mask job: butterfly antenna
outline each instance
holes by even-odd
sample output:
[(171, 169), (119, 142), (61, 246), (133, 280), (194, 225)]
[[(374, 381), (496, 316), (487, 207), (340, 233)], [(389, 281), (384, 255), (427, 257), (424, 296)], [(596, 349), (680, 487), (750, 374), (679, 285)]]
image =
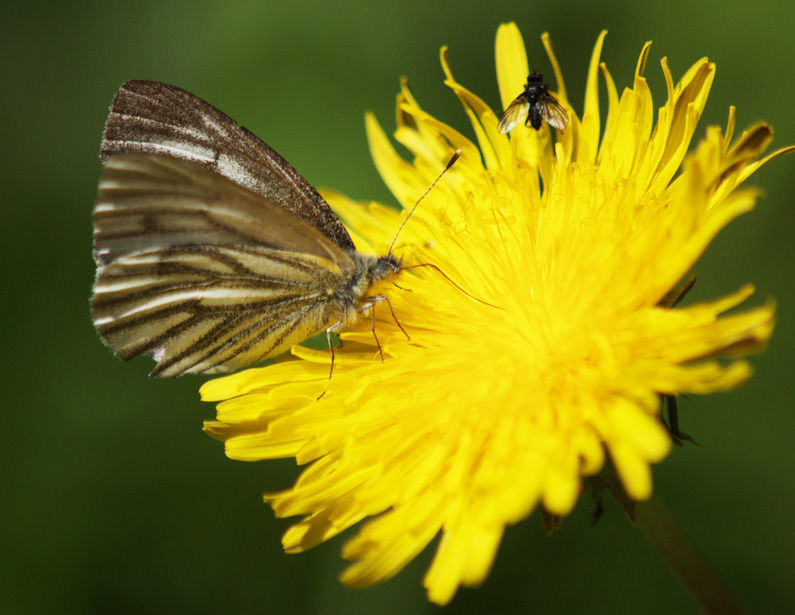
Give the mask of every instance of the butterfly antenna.
[(434, 187), (446, 172), (452, 167), (462, 154), (462, 149), (457, 149), (444, 169), (432, 184), (420, 198), (406, 217), (401, 224), (395, 236), (388, 252), (388, 255), (391, 255), (393, 248), (400, 233), (405, 225), (420, 203)]
[(421, 267), (430, 267), (442, 275), (447, 281), (464, 294), (473, 299), (485, 305), (498, 309), (505, 309), (503, 308), (489, 303), (475, 296), (468, 292), (455, 282), (436, 265), (429, 263), (423, 263), (407, 266), (402, 266), (400, 270), (411, 269)]

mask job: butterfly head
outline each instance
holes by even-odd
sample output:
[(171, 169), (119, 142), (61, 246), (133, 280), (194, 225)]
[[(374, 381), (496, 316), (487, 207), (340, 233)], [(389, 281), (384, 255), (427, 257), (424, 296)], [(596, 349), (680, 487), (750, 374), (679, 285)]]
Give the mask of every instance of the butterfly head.
[(401, 268), (403, 259), (390, 254), (378, 257), (369, 268), (367, 272), (368, 281), (373, 284), (392, 275), (397, 274)]

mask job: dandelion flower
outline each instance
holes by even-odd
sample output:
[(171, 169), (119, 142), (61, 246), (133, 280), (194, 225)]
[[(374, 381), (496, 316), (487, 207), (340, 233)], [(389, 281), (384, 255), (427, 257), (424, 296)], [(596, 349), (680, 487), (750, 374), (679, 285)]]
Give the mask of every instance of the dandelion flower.
[[(435, 264), (408, 270), (373, 291), (388, 297), (393, 311), (383, 304), (343, 335), (329, 382), (330, 352), (295, 346), (289, 359), (208, 382), (201, 389), (203, 400), (219, 402), (217, 420), (206, 423), (206, 432), (224, 441), (228, 457), (247, 461), (291, 457), (308, 466), (291, 489), (265, 497), (279, 517), (303, 516), (282, 538), (286, 552), (302, 552), (364, 520), (342, 551), (352, 561), (341, 581), (356, 588), (393, 577), (438, 535), (442, 536), (424, 583), (431, 602), (448, 603), (460, 585), (477, 585), (487, 576), (506, 526), (525, 519), (537, 507), (554, 516), (570, 513), (581, 493), (584, 479), (600, 472), (609, 457), (628, 496), (637, 501), (652, 495), (651, 465), (664, 459), (673, 441), (661, 418), (661, 396), (729, 390), (749, 377), (752, 369), (738, 356), (764, 345), (774, 328), (773, 304), (726, 314), (753, 294), (750, 286), (713, 301), (673, 307), (666, 301), (722, 227), (754, 206), (759, 192), (739, 186), (773, 155), (758, 159), (773, 137), (767, 124), (754, 125), (732, 143), (735, 115), (732, 109), (726, 133), (712, 126), (690, 156), (685, 156), (715, 75), (715, 64), (699, 59), (676, 84), (665, 59), (661, 62), (669, 100), (655, 113), (644, 73), (650, 45), (643, 47), (631, 87), (620, 94), (600, 57), (603, 32), (591, 58), (582, 116), (571, 105), (547, 36), (542, 38), (555, 72), (556, 97), (571, 118), (567, 130), (554, 134), (545, 123), (538, 132), (521, 124), (508, 135), (498, 133), (498, 117), (485, 103), (453, 79), (445, 48), (440, 55), (447, 83), (463, 105), (477, 138), (475, 143), (421, 109), (404, 82), (398, 101), (396, 140), (411, 152), (411, 162), (400, 158), (372, 114), (365, 119), (375, 165), (404, 210), (413, 207), (457, 148), (464, 155), (425, 198), (400, 235), (394, 252), (408, 264)], [(385, 254), (403, 216), (385, 205), (354, 203), (338, 193), (326, 194), (331, 205), (345, 220), (359, 249)], [(504, 108), (519, 93), (529, 71), (523, 41), (515, 24), (499, 28), (496, 47), (498, 81)], [(599, 72), (608, 87), (606, 124), (600, 126)]]

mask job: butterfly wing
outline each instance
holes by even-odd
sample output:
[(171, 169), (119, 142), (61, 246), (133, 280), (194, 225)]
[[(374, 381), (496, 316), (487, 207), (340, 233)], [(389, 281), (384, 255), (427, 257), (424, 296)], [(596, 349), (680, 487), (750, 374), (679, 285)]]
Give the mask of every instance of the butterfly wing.
[(128, 155), (111, 157), (105, 165), (94, 216), (97, 275), (92, 302), (94, 324), (104, 340), (124, 360), (148, 353), (159, 363), (151, 375), (174, 378), (184, 373), (210, 373), (231, 371), (277, 354), (328, 326), (328, 296), (354, 267), (351, 256), (314, 227), (271, 200), (205, 168), (173, 158)]
[(541, 106), (541, 111), (543, 119), (551, 126), (559, 130), (565, 130), (569, 122), (569, 117), (567, 112), (552, 95), (547, 94)]
[(501, 134), (506, 134), (512, 130), (517, 125), (525, 120), (528, 114), (530, 105), (524, 92), (516, 98), (508, 107), (501, 118), (498, 125), (498, 129)]
[(132, 80), (123, 84), (114, 98), (103, 136), (100, 159), (104, 162), (114, 155), (133, 154), (151, 154), (184, 160), (201, 165), (282, 206), (316, 228), (344, 250), (354, 250), (354, 244), (344, 226), (318, 192), (281, 156), (251, 132), (205, 101), (177, 87), (153, 81)]

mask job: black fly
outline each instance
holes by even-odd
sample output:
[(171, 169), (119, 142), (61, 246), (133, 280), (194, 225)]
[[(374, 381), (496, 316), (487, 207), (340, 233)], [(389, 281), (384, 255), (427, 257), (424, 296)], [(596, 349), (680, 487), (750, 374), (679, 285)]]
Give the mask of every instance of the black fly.
[(543, 120), (556, 129), (563, 130), (567, 127), (569, 120), (568, 114), (553, 95), (549, 93), (548, 85), (544, 83), (542, 75), (536, 71), (528, 76), (524, 91), (510, 104), (500, 120), (498, 127), (500, 133), (506, 134), (523, 120), (531, 125), (533, 129), (539, 130)]

